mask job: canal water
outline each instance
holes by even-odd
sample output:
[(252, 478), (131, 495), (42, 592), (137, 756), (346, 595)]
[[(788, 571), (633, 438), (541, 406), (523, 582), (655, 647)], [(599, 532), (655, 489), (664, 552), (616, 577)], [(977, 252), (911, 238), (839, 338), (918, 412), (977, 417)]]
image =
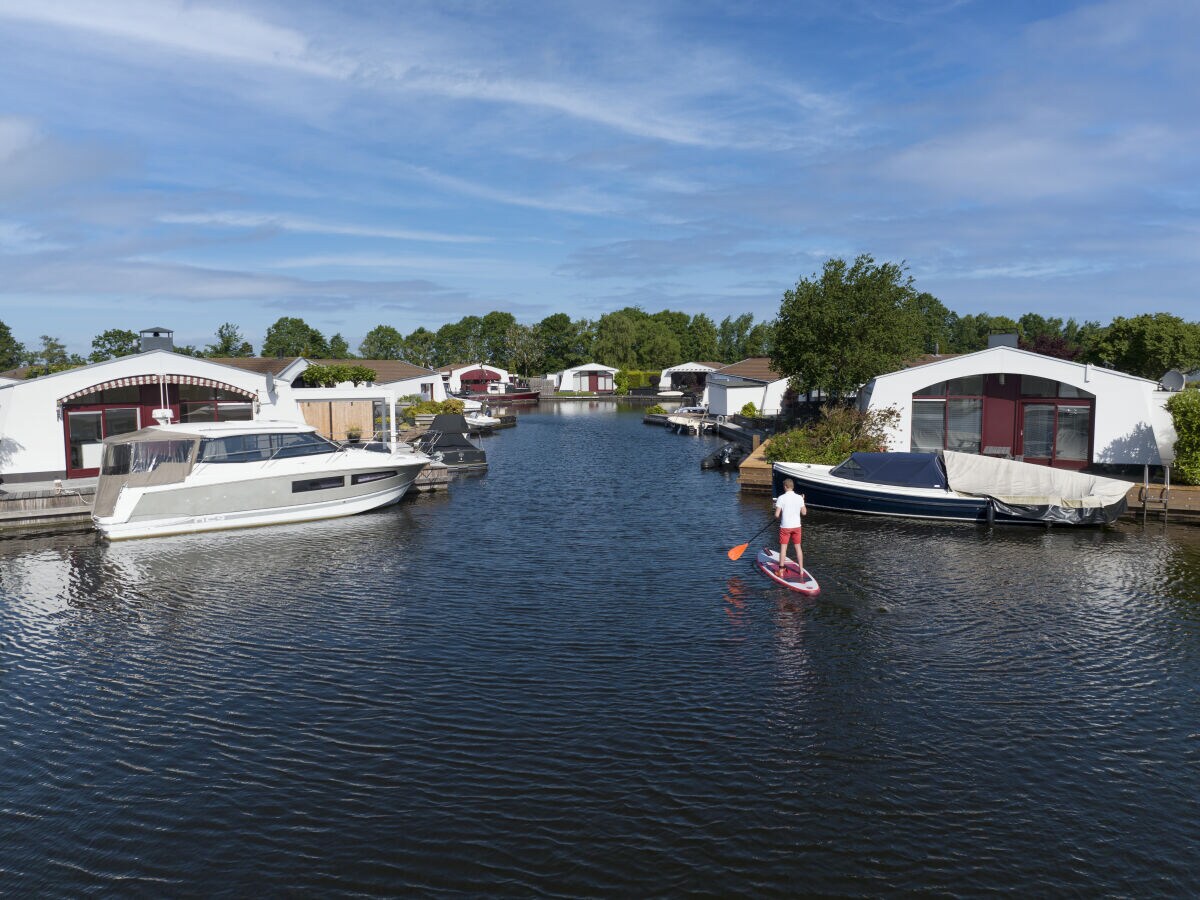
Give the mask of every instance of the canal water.
[(1200, 529), (998, 530), (813, 514), (806, 525), (806, 554), (824, 589), (814, 600), (780, 590), (725, 554), (766, 522), (768, 501), (739, 497), (734, 478), (698, 469), (715, 442), (643, 425), (637, 409), (581, 403), (522, 412), (519, 425), (485, 440), (491, 471), (377, 513), (324, 523), (103, 545), (89, 533), (0, 541), (0, 892), (17, 895), (298, 893), (583, 895), (983, 893), (1003, 888), (1031, 894), (1196, 894), (1200, 874)]

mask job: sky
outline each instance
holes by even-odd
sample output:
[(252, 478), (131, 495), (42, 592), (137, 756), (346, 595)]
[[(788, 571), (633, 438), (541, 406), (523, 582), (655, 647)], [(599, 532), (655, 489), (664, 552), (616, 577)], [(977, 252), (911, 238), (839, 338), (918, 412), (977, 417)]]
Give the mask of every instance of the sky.
[(269, 324), (292, 315), (355, 346), (377, 324), (409, 331), (502, 309), (529, 325), (556, 311), (590, 319), (625, 306), (772, 319), (785, 291), (835, 257), (905, 263), (916, 284), (957, 313), (1038, 314), (1085, 321), (1163, 310), (1196, 320), (1200, 262), (1200, 5), (1192, 0), (1101, 2), (926, 0), (597, 2), (208, 0), (0, 0), (0, 317), (27, 346), (49, 333), (80, 354), (105, 329), (172, 328), (178, 344), (206, 345), (222, 322), (236, 323), (257, 349)]

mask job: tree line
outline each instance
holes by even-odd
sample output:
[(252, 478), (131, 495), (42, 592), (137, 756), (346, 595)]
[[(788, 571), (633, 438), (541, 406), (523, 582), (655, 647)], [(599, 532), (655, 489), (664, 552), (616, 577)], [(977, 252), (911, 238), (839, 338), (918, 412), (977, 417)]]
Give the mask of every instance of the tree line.
[(1200, 323), (1162, 312), (1115, 318), (1108, 324), (1027, 313), (1016, 319), (984, 313), (959, 316), (927, 292), (920, 292), (903, 264), (877, 262), (865, 253), (851, 262), (837, 258), (827, 259), (822, 271), (800, 281), (783, 295), (769, 354), (775, 370), (792, 378), (797, 387), (807, 390), (819, 389), (835, 397), (852, 392), (875, 377), (896, 370), (928, 353), (969, 353), (987, 348), (989, 334), (1016, 334), (1021, 349), (1083, 363), (1092, 363), (1156, 381), (1173, 368), (1187, 373), (1200, 369)]
[[(494, 311), (482, 316), (466, 316), (432, 331), (421, 326), (405, 335), (391, 325), (379, 324), (365, 335), (355, 354), (340, 333), (328, 338), (299, 317), (281, 317), (267, 329), (261, 348), (261, 357), (302, 356), (312, 359), (347, 359), (402, 360), (432, 369), (455, 363), (488, 362), (526, 375), (555, 371), (595, 361), (622, 369), (659, 369), (685, 361), (731, 362), (768, 353), (772, 327), (748, 314), (725, 317), (719, 324), (703, 313), (694, 315), (668, 310), (649, 314), (638, 307), (626, 307), (591, 320), (555, 313), (532, 325), (520, 324), (511, 313)], [(131, 330), (111, 329), (94, 337), (90, 356), (68, 353), (61, 340), (42, 334), (39, 347), (26, 348), (15, 339), (8, 327), (0, 321), (0, 370), (26, 365), (41, 371), (54, 371), (140, 352), (139, 335)], [(223, 323), (216, 331), (214, 342), (202, 348), (176, 345), (176, 353), (211, 358), (254, 357), (254, 347), (235, 323)]]
[[(556, 371), (591, 361), (620, 368), (653, 370), (688, 361), (731, 363), (752, 356), (769, 356), (776, 371), (793, 378), (798, 388), (840, 396), (855, 390), (878, 375), (895, 370), (925, 354), (969, 353), (986, 348), (990, 334), (1016, 333), (1022, 349), (1080, 362), (1090, 362), (1156, 380), (1171, 368), (1189, 372), (1200, 368), (1200, 324), (1163, 312), (1115, 318), (1108, 324), (1027, 313), (1017, 318), (985, 313), (958, 315), (928, 292), (919, 291), (903, 263), (878, 263), (866, 253), (851, 262), (831, 257), (822, 269), (784, 293), (776, 320), (756, 322), (749, 312), (715, 321), (708, 315), (667, 310), (651, 313), (633, 305), (590, 320), (556, 312), (533, 324), (520, 324), (511, 313), (496, 311), (464, 318), (432, 330), (420, 326), (407, 334), (383, 323), (369, 330), (354, 353), (341, 333), (328, 338), (299, 317), (281, 317), (267, 329), (259, 355), (327, 359), (396, 359), (433, 369), (455, 363), (489, 362), (525, 375)], [(139, 352), (139, 337), (134, 331), (113, 328), (94, 337), (89, 357), (68, 353), (61, 340), (42, 334), (39, 347), (25, 348), (0, 321), (0, 370), (26, 365), (48, 372)], [(254, 347), (236, 324), (226, 322), (217, 328), (213, 342), (203, 347), (176, 346), (177, 353), (214, 358), (255, 356)]]

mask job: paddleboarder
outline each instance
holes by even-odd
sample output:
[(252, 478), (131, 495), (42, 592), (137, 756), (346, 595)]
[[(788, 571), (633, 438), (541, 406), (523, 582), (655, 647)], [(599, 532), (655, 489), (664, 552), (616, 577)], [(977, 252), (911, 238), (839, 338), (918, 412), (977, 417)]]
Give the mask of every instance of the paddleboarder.
[(802, 516), (807, 512), (803, 495), (794, 493), (794, 480), (786, 477), (783, 481), (784, 492), (775, 501), (775, 518), (780, 521), (779, 534), (780, 545), (779, 568), (783, 573), (787, 560), (787, 547), (789, 543), (794, 545), (800, 571), (805, 570), (801, 542)]

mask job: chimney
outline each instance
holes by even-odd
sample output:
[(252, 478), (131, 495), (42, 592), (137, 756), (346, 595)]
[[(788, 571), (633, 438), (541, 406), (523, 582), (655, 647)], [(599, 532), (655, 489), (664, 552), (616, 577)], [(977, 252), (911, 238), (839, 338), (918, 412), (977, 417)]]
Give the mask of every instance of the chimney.
[(152, 350), (159, 350), (174, 351), (173, 331), (162, 327), (146, 328), (139, 332), (140, 338), (140, 348), (143, 353)]
[(1014, 333), (1006, 334), (989, 334), (987, 347), (990, 349), (994, 347), (1005, 347), (1018, 348), (1018, 335)]

